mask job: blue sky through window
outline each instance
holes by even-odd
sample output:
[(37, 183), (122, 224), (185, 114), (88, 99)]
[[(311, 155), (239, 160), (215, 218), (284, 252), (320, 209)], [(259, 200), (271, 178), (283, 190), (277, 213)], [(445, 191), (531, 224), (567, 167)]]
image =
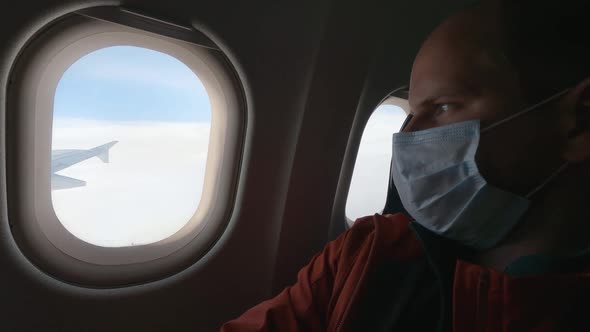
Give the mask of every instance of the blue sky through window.
[(207, 92), (198, 77), (183, 63), (170, 55), (144, 48), (129, 46), (115, 46), (98, 50), (83, 57), (73, 64), (64, 74), (58, 85), (55, 97), (54, 118), (77, 118), (114, 121), (154, 121), (177, 122), (197, 122), (210, 121), (211, 109)]

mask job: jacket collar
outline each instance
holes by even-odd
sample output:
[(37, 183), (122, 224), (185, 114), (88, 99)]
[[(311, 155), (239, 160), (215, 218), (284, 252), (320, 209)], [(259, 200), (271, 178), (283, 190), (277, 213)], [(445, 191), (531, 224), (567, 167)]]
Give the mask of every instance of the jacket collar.
[(468, 251), (468, 249), (459, 245), (455, 242), (439, 235), (427, 229), (414, 221), (412, 221), (409, 226), (415, 233), (424, 250), (424, 252), (436, 274), (441, 280), (445, 280), (453, 276), (457, 258), (465, 255)]

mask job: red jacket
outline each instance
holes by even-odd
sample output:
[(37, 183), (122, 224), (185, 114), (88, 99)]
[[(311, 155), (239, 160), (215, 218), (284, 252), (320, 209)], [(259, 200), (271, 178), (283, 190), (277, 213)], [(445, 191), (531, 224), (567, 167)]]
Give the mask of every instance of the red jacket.
[(586, 324), (584, 317), (590, 293), (590, 274), (584, 270), (590, 265), (586, 255), (560, 265), (561, 271), (551, 271), (546, 266), (541, 273), (518, 272), (516, 276), (482, 267), (457, 258), (461, 248), (413, 223), (406, 215), (397, 214), (384, 216), (376, 215), (358, 220), (352, 228), (330, 243), (299, 272), (297, 282), (284, 290), (274, 298), (258, 304), (238, 318), (223, 325), (221, 332), (242, 331), (448, 331), (463, 332), (486, 331), (590, 331), (590, 322)]

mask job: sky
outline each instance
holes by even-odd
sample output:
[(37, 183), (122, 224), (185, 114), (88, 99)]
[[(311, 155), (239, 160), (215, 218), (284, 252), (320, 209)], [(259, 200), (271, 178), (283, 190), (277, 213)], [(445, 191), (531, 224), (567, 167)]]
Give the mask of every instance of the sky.
[[(92, 158), (58, 172), (58, 174), (86, 181), (87, 185), (82, 187), (52, 191), (52, 203), (57, 216), (66, 229), (80, 239), (99, 246), (114, 247), (147, 244), (167, 238), (185, 225), (196, 210), (201, 197), (209, 139), (211, 112), (210, 100), (201, 81), (186, 65), (169, 55), (148, 49), (129, 46), (116, 46), (98, 50), (79, 59), (63, 75), (55, 92), (52, 149), (88, 149), (115, 140), (119, 142), (110, 149), (110, 163), (104, 163), (97, 158)], [(377, 109), (366, 125), (356, 163), (345, 213), (351, 219), (381, 211), (385, 202), (391, 154), (391, 135), (399, 129), (406, 115), (397, 106), (383, 105)]]
[(73, 64), (64, 74), (58, 85), (55, 97), (54, 118), (76, 118), (111, 121), (146, 121), (185, 122), (210, 121), (210, 103), (206, 90), (197, 76), (182, 62), (167, 54), (143, 48), (128, 46), (116, 46), (102, 49), (86, 55)]

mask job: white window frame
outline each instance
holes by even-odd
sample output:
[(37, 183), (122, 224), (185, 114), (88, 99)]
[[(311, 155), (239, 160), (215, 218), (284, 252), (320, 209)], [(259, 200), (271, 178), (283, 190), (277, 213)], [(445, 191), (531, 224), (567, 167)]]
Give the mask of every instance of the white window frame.
[[(73, 14), (63, 18), (37, 35), (21, 53), (11, 73), (12, 84), (8, 91), (7, 137), (8, 161), (7, 170), (8, 180), (9, 214), (15, 239), (26, 256), (44, 271), (59, 279), (72, 283), (101, 287), (144, 282), (161, 278), (179, 271), (195, 263), (213, 244), (220, 236), (229, 220), (235, 196), (245, 131), (245, 104), (241, 86), (233, 69), (221, 51), (209, 45), (205, 46), (141, 30), (120, 24), (120, 14), (118, 24), (88, 17), (86, 9), (84, 15)], [(61, 223), (54, 212), (51, 197), (50, 170), (54, 95), (59, 81), (64, 73), (72, 64), (85, 55), (103, 48), (118, 45), (124, 45), (148, 48), (173, 56), (189, 67), (199, 78), (205, 87), (211, 101), (211, 127), (202, 197), (196, 212), (183, 228), (170, 237), (151, 244), (115, 248), (98, 246), (82, 241), (70, 233)]]

